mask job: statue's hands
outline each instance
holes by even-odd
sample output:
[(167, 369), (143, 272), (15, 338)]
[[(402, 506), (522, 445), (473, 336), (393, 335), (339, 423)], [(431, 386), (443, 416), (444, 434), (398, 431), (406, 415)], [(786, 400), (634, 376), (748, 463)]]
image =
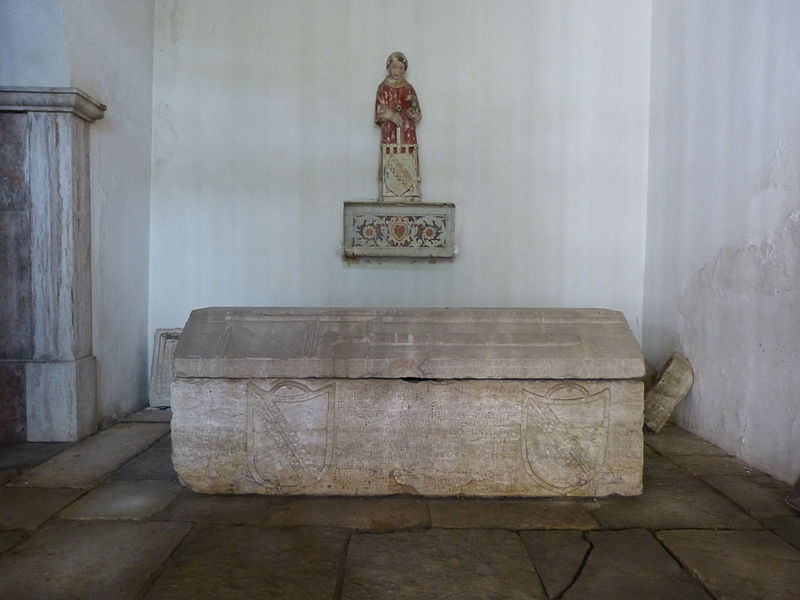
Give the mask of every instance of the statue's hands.
[(393, 112), (389, 119), (392, 123), (399, 127), (403, 124), (402, 118), (400, 114), (396, 112)]

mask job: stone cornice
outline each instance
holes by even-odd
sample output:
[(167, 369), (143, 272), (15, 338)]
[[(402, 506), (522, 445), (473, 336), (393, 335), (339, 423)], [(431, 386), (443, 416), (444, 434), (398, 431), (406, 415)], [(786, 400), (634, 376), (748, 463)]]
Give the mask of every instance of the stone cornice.
[(107, 107), (77, 88), (21, 87), (8, 87), (0, 86), (0, 111), (13, 112), (70, 112), (87, 121), (92, 122), (102, 118)]

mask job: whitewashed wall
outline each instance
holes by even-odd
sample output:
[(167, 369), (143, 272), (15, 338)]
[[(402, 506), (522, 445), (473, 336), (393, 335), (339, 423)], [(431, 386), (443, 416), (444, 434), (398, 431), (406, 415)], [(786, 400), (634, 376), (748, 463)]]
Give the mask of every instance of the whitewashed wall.
[(104, 119), (91, 125), (92, 263), (93, 291), (93, 345), (98, 364), (98, 415), (102, 422), (125, 415), (146, 402), (150, 164), (152, 117), (153, 0), (121, 3), (114, 0), (0, 0), (0, 85), (11, 86), (77, 87), (109, 106)]
[[(649, 86), (650, 3), (638, 0), (522, 1), (231, 0), (165, 0), (157, 3), (156, 18), (149, 328), (182, 326), (192, 308), (213, 305), (381, 306), (591, 306), (623, 309), (638, 336), (642, 309)], [(410, 62), (408, 77), (419, 93), (424, 115), (418, 130), (421, 147), (424, 200), (455, 202), (458, 257), (451, 263), (347, 263), (340, 258), (342, 202), (376, 197), (378, 129), (372, 122), (375, 89), (384, 76), (385, 57), (393, 50), (405, 50)]]
[(678, 2), (659, 0), (653, 4), (652, 90), (644, 336), (645, 355), (660, 365), (672, 349), (682, 350), (692, 362), (696, 377), (694, 389), (678, 412), (681, 424), (760, 468), (792, 483), (800, 473), (800, 368), (800, 114), (800, 4), (793, 0)]

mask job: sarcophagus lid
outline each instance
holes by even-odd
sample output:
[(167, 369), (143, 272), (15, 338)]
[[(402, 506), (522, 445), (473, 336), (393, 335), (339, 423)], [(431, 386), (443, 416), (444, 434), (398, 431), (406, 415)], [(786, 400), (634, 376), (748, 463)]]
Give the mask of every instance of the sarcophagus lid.
[(520, 308), (451, 309), (242, 308), (203, 308), (192, 312), (175, 351), (175, 375), (184, 378), (384, 378), (455, 379), (632, 379), (644, 376), (644, 363), (639, 346), (621, 312), (603, 309)]

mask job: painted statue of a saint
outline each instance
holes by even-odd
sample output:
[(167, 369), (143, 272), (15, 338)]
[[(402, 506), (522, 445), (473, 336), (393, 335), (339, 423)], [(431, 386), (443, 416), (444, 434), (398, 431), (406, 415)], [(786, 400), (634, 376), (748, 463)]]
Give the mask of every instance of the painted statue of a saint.
[(387, 76), (379, 86), (376, 94), (375, 111), (375, 122), (381, 127), (380, 166), (380, 201), (421, 202), (418, 151), (416, 127), (422, 116), (418, 99), (415, 89), (405, 78), (408, 62), (404, 54), (400, 52), (393, 52), (386, 61)]

